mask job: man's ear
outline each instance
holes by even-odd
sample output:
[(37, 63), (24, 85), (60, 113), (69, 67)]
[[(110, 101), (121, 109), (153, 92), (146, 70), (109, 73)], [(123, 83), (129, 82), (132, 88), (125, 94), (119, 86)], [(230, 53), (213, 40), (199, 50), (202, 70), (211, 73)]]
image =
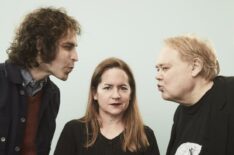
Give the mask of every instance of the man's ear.
[(36, 43), (37, 55), (36, 59), (39, 65), (40, 64), (42, 63), (41, 52), (43, 47), (42, 46), (42, 40), (39, 38), (38, 37)]
[(199, 58), (194, 58), (192, 64), (192, 76), (195, 77), (200, 74), (201, 70), (202, 72), (203, 65), (203, 61)]
[(36, 46), (37, 51), (39, 51), (39, 53), (42, 49), (42, 41), (39, 37), (38, 39), (37, 37)]

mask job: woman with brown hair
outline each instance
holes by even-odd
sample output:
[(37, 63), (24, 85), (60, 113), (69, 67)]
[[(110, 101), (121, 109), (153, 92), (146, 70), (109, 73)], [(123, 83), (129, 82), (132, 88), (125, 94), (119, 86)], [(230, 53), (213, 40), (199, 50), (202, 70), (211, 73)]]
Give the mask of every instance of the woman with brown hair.
[(138, 108), (136, 96), (136, 87), (134, 78), (131, 70), (125, 62), (117, 58), (108, 58), (103, 61), (96, 67), (91, 80), (87, 109), (84, 117), (80, 119), (71, 121), (66, 124), (61, 134), (55, 151), (55, 155), (99, 155), (159, 155), (159, 152), (155, 136), (153, 130), (143, 124)]

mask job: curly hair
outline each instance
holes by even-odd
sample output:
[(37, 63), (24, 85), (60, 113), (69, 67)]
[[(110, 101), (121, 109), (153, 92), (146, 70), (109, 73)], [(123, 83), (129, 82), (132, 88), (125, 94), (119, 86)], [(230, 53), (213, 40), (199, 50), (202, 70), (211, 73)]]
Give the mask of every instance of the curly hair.
[(8, 61), (15, 64), (22, 66), (24, 68), (29, 68), (36, 67), (39, 65), (37, 61), (37, 56), (38, 54), (37, 43), (39, 39), (42, 47), (40, 51), (42, 61), (46, 63), (50, 62), (54, 59), (56, 55), (56, 51), (58, 40), (65, 36), (70, 32), (73, 32), (80, 35), (80, 26), (78, 22), (72, 17), (67, 15), (65, 10), (61, 8), (58, 9), (50, 7), (45, 8), (40, 8), (35, 10), (27, 15), (17, 30), (13, 41), (10, 46), (7, 50), (8, 56)]

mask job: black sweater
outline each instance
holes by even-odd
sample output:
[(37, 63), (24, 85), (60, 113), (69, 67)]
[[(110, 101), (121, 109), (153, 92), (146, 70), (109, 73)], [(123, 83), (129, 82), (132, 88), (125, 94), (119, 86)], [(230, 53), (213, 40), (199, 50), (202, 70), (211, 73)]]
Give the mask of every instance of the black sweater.
[(85, 125), (79, 121), (77, 120), (72, 120), (66, 124), (61, 134), (55, 150), (54, 155), (159, 155), (159, 151), (154, 133), (149, 127), (145, 126), (145, 131), (150, 145), (147, 149), (147, 150), (139, 152), (124, 152), (121, 147), (121, 140), (122, 134), (119, 135), (112, 139), (108, 139), (104, 137), (100, 132), (95, 143), (92, 147), (87, 148), (83, 147), (86, 138), (85, 133)]
[(174, 116), (174, 123), (172, 129), (171, 136), (167, 151), (167, 155), (174, 155), (177, 150), (178, 155), (180, 151), (186, 152), (191, 154), (208, 155), (234, 155), (234, 90), (234, 77), (225, 77), (219, 76), (214, 79), (214, 84), (212, 88), (204, 95), (198, 103), (191, 107), (185, 107), (181, 105), (178, 107)]

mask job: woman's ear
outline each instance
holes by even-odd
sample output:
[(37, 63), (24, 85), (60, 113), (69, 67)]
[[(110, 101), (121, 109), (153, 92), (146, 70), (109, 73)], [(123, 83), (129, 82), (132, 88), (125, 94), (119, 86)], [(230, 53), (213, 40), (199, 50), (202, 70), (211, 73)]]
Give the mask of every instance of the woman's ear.
[(192, 68), (192, 76), (194, 77), (198, 76), (201, 71), (202, 71), (203, 65), (203, 61), (199, 58), (195, 58), (193, 59)]
[(97, 100), (97, 96), (96, 92), (93, 96), (93, 99), (96, 100)]
[(93, 87), (92, 93), (93, 95), (93, 99), (96, 100), (98, 99), (97, 95), (97, 91), (96, 90), (95, 91)]

